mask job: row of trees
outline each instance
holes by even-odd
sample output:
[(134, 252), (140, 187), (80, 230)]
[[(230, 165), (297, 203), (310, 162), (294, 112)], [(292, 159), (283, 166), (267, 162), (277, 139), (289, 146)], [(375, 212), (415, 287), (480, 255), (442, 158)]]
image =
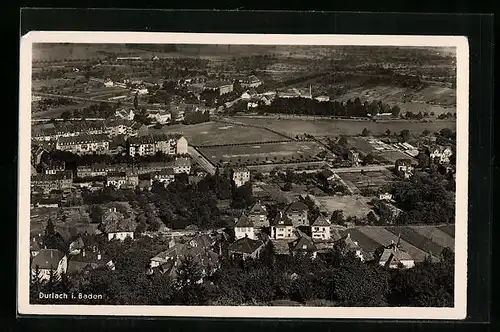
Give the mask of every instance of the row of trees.
[(448, 250), (443, 250), (440, 263), (423, 262), (410, 269), (389, 269), (379, 266), (377, 262), (363, 264), (342, 244), (312, 261), (308, 255), (277, 256), (270, 243), (258, 260), (242, 262), (222, 259), (221, 265), (214, 275), (208, 278), (202, 283), (196, 283), (202, 276), (201, 267), (189, 256), (185, 257), (176, 271), (176, 277), (157, 273), (147, 277), (145, 269), (151, 258), (159, 248), (157, 240), (140, 239), (135, 241), (112, 242), (108, 251), (116, 266), (116, 271), (101, 268), (84, 275), (63, 278), (60, 282), (52, 282), (42, 285), (32, 281), (31, 303), (41, 302), (37, 295), (41, 288), (46, 292), (71, 292), (103, 294), (105, 298), (95, 304), (131, 305), (271, 305), (275, 302), (285, 300), (304, 305), (323, 306), (354, 306), (359, 307), (378, 306), (453, 307), (453, 285), (454, 263), (453, 254)]
[(314, 99), (298, 97), (296, 98), (275, 98), (270, 106), (262, 105), (255, 108), (256, 111), (262, 113), (273, 113), (296, 114), (308, 115), (337, 116), (362, 117), (367, 117), (368, 114), (375, 115), (382, 113), (390, 113), (395, 117), (399, 117), (401, 110), (397, 105), (391, 107), (381, 101), (363, 102), (358, 97), (353, 100), (349, 99), (345, 103), (337, 101), (320, 102)]

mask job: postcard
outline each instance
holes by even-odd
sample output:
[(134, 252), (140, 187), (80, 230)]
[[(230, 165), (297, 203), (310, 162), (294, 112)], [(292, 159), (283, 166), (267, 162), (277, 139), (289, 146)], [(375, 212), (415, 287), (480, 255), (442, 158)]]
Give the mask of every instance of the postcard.
[(20, 85), (18, 247), (18, 313), (36, 315), (73, 315), (286, 318), (464, 319), (466, 315), (467, 271), (468, 124), (469, 59), (467, 38), (458, 36), (356, 35), (306, 35), (33, 31), (21, 37)]

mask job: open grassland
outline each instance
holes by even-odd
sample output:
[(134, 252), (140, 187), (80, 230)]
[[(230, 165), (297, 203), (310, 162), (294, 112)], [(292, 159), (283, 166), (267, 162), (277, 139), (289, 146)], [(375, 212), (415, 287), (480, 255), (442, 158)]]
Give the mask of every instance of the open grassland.
[(242, 143), (250, 143), (272, 141), (284, 140), (285, 138), (281, 136), (264, 129), (223, 124), (216, 122), (210, 122), (192, 125), (180, 125), (166, 126), (161, 129), (155, 129), (151, 128), (152, 132), (158, 131), (165, 132), (175, 132), (182, 133), (186, 138), (190, 145), (196, 146), (229, 144)]
[(338, 174), (342, 180), (348, 182), (360, 190), (369, 188), (376, 189), (380, 188), (384, 186), (397, 179), (397, 178), (391, 171), (387, 170), (383, 170), (381, 171), (360, 172), (342, 173)]
[(447, 225), (437, 228), (440, 230), (445, 233), (454, 238), (455, 236), (455, 225)]
[(378, 121), (376, 122), (364, 120), (315, 119), (317, 120), (288, 119), (273, 117), (254, 117), (236, 116), (233, 120), (246, 124), (264, 126), (268, 128), (294, 136), (305, 133), (318, 136), (359, 135), (365, 128), (375, 135), (383, 135), (388, 128), (392, 132), (399, 132), (402, 130), (407, 129), (414, 133), (420, 133), (427, 129), (436, 132), (444, 128), (449, 128), (456, 131), (456, 122), (448, 120), (438, 120), (428, 123), (413, 121)]
[(321, 203), (321, 209), (326, 211), (330, 215), (336, 210), (342, 210), (345, 216), (354, 216), (360, 218), (365, 217), (371, 210), (370, 206), (367, 204), (371, 199), (360, 195), (353, 195), (351, 196), (317, 196), (316, 199)]
[(311, 141), (286, 141), (288, 142), (252, 144), (245, 145), (227, 146), (200, 148), (201, 152), (215, 163), (226, 162), (264, 163), (268, 163), (288, 161), (304, 161), (309, 160), (324, 150), (321, 146), (315, 142)]

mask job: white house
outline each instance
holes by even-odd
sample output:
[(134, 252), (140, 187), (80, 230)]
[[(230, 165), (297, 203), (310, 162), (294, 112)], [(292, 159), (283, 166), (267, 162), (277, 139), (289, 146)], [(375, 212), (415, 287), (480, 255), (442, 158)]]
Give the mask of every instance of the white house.
[(311, 229), (311, 234), (313, 239), (324, 240), (329, 240), (331, 239), (330, 228), (331, 224), (330, 223), (324, 216), (320, 214), (312, 224), (310, 225)]
[(104, 227), (104, 231), (107, 235), (109, 241), (116, 239), (123, 241), (127, 238), (134, 239), (134, 226), (130, 219), (125, 219), (122, 213), (118, 212), (115, 207), (106, 211), (103, 216), (102, 223)]
[(384, 193), (379, 195), (379, 200), (384, 200), (391, 201), (392, 199), (392, 194), (388, 193)]
[(398, 244), (392, 244), (385, 248), (384, 248), (379, 258), (379, 265), (391, 268), (413, 268), (415, 265), (414, 259), (406, 252), (399, 248)]
[(260, 201), (257, 201), (251, 208), (248, 213), (249, 220), (250, 219), (253, 223), (254, 227), (269, 227), (268, 213), (266, 207), (262, 205)]
[(111, 80), (105, 80), (104, 82), (104, 86), (107, 87), (112, 87), (114, 86), (114, 82)]
[[(67, 267), (67, 256), (60, 251), (56, 249), (41, 249), (34, 257), (31, 264), (31, 268), (32, 276), (36, 277), (40, 280), (45, 281), (49, 280), (51, 273), (56, 279), (56, 280), (60, 278), (62, 274), (66, 273)], [(38, 270), (38, 276), (35, 275)]]
[(314, 99), (320, 102), (328, 102), (330, 99), (330, 97), (326, 95), (320, 95), (322, 96), (318, 96)]
[(294, 233), (294, 228), (292, 220), (285, 214), (281, 210), (275, 218), (272, 225), (271, 230), (271, 237), (274, 239), (291, 239), (296, 237)]
[(128, 110), (123, 109), (121, 110), (117, 110), (115, 113), (116, 116), (122, 119), (133, 120), (135, 115), (132, 109)]
[(430, 149), (430, 155), (431, 160), (435, 160), (437, 159), (440, 164), (449, 164), (450, 162), (450, 158), (453, 154), (452, 150), (448, 147), (438, 146), (436, 146)]
[(235, 224), (234, 228), (235, 234), (235, 239), (239, 239), (247, 237), (255, 240), (257, 239), (254, 228), (254, 225), (252, 221), (247, 215), (243, 214), (242, 214)]
[(242, 186), (245, 184), (249, 181), (250, 181), (250, 171), (246, 168), (238, 168), (233, 170), (232, 178), (237, 188), (238, 187)]

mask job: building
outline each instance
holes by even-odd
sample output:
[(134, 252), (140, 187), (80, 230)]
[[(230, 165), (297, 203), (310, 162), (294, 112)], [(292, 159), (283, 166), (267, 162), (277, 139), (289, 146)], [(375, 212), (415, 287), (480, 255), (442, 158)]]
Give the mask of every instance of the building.
[(292, 220), (284, 213), (281, 210), (276, 216), (271, 227), (271, 237), (274, 239), (291, 239), (297, 237), (294, 233), (294, 226)]
[(128, 110), (122, 109), (123, 110), (118, 110), (115, 112), (115, 116), (121, 119), (132, 120), (134, 119), (135, 114), (132, 109)]
[(338, 177), (336, 174), (329, 169), (324, 169), (326, 170), (322, 170), (319, 174), (320, 177), (326, 181), (329, 182), (335, 181)]
[(171, 113), (167, 112), (164, 110), (147, 110), (148, 114), (148, 118), (150, 118), (155, 122), (161, 124), (166, 124), (170, 122), (172, 117)]
[(202, 270), (202, 278), (212, 274), (219, 268), (219, 255), (213, 249), (215, 244), (207, 234), (200, 234), (182, 243), (176, 242), (174, 237), (172, 237), (167, 250), (159, 253), (150, 259), (150, 268), (156, 270), (160, 273), (175, 276), (177, 268), (181, 265), (184, 259), (188, 256), (198, 263)]
[(312, 239), (306, 235), (302, 233), (300, 237), (289, 243), (290, 250), (293, 256), (294, 255), (311, 255), (313, 259), (314, 258), (316, 257), (318, 250)]
[(65, 171), (65, 162), (61, 160), (47, 158), (41, 162), (42, 169), (44, 174), (55, 174), (60, 173)]
[(251, 221), (253, 224), (255, 228), (260, 228), (269, 227), (270, 225), (268, 218), (268, 213), (266, 207), (262, 205), (260, 201), (257, 201), (251, 208), (248, 213), (248, 217)]
[(409, 179), (413, 173), (414, 168), (411, 160), (409, 159), (397, 159), (395, 163), (395, 169), (397, 174), (402, 177), (406, 179)]
[(139, 156), (153, 155), (160, 151), (165, 154), (176, 155), (174, 154), (180, 155), (187, 154), (188, 144), (186, 139), (180, 134), (166, 134), (162, 135), (154, 135), (131, 137), (128, 141), (128, 151), (130, 156), (141, 155)]
[(453, 152), (451, 148), (438, 145), (437, 145), (430, 148), (429, 149), (429, 156), (432, 161), (437, 160), (439, 164), (449, 164), (450, 162), (450, 158), (453, 154)]
[(412, 268), (415, 266), (415, 262), (413, 258), (405, 251), (400, 248), (399, 239), (397, 244), (392, 243), (388, 247), (381, 248), (378, 258), (379, 265), (390, 268)]
[(326, 95), (321, 95), (314, 98), (314, 99), (319, 102), (326, 102), (330, 101), (330, 97)]
[(65, 171), (54, 174), (36, 174), (31, 177), (31, 184), (32, 192), (42, 191), (45, 195), (49, 193), (53, 190), (61, 190), (68, 189), (72, 187), (73, 179), (73, 173), (70, 171)]
[(256, 240), (257, 238), (252, 220), (247, 216), (247, 215), (243, 214), (238, 219), (234, 226), (235, 236), (236, 239), (239, 239), (247, 237)]
[(379, 200), (383, 200), (392, 201), (392, 194), (388, 193), (384, 193), (379, 195)]
[(57, 150), (66, 151), (71, 152), (75, 154), (105, 154), (109, 152), (109, 140), (108, 136), (104, 134), (86, 135), (82, 135), (71, 137), (61, 137), (57, 140), (56, 147)]
[(395, 146), (403, 151), (407, 154), (412, 157), (416, 157), (419, 153), (419, 150), (415, 147), (409, 144), (409, 143), (403, 142), (405, 143), (396, 143)]
[(240, 81), (241, 86), (244, 88), (256, 88), (262, 85), (264, 83), (258, 77), (254, 75), (250, 75), (250, 76)]
[(107, 174), (108, 167), (106, 164), (102, 163), (93, 163), (92, 165), (88, 166), (87, 165), (77, 166), (77, 169), (76, 176), (80, 178), (95, 177), (102, 176), (106, 176)]
[(330, 228), (331, 224), (330, 223), (321, 213), (311, 225), (311, 235), (314, 240), (318, 239), (319, 240), (329, 240), (331, 239)]
[(136, 89), (134, 89), (134, 92), (138, 94), (139, 95), (145, 95), (149, 93), (148, 89), (144, 87), (140, 87)]
[(359, 164), (361, 161), (359, 154), (360, 153), (354, 150), (349, 150), (348, 153), (348, 159), (352, 164), (355, 167), (359, 166)]
[(134, 232), (135, 228), (133, 223), (130, 219), (126, 219), (123, 214), (117, 211), (116, 208), (111, 208), (111, 209), (104, 211), (101, 224), (104, 232), (106, 234), (109, 241), (114, 240), (112, 239), (124, 240), (128, 238), (134, 239)]
[(103, 84), (104, 84), (105, 87), (112, 87), (114, 86), (114, 82), (112, 80), (108, 79), (109, 80), (105, 80)]
[(179, 157), (181, 158), (176, 158), (176, 159), (172, 164), (173, 172), (176, 174), (184, 173), (186, 174), (190, 174), (191, 170), (191, 159), (188, 157)]
[(122, 135), (129, 136), (133, 136), (137, 135), (137, 123), (131, 120), (120, 118), (116, 119), (111, 119), (106, 122), (106, 132), (109, 136), (114, 137)]
[(67, 270), (67, 258), (65, 254), (60, 251), (56, 249), (41, 249), (33, 258), (31, 265), (31, 270), (32, 276), (37, 278), (42, 281), (49, 281), (51, 274), (57, 281)]
[(122, 171), (118, 172), (108, 172), (106, 176), (106, 186), (112, 186), (118, 189), (124, 187), (131, 187), (135, 188), (139, 183), (138, 174), (134, 171)]
[(115, 270), (115, 265), (112, 259), (101, 253), (95, 246), (91, 248), (82, 248), (81, 251), (76, 254), (69, 256), (68, 265), (67, 271), (68, 275), (74, 275), (82, 273), (86, 273), (101, 267), (106, 267), (111, 270)]
[(248, 182), (250, 181), (250, 171), (246, 168), (237, 168), (232, 170), (232, 179), (234, 182), (236, 187), (238, 187), (242, 186)]
[(380, 200), (377, 204), (376, 207), (378, 211), (378, 213), (382, 219), (389, 223), (391, 223), (399, 217), (402, 212), (403, 211), (392, 204), (388, 201), (384, 200)]
[(265, 247), (266, 242), (260, 239), (253, 239), (248, 237), (244, 237), (237, 240), (228, 247), (228, 251), (229, 255), (232, 259), (240, 259), (244, 260), (249, 259), (258, 259)]
[(288, 218), (292, 221), (294, 227), (305, 226), (309, 226), (308, 217), (308, 209), (307, 205), (302, 202), (294, 202), (287, 206), (284, 212)]
[(219, 95), (223, 95), (229, 93), (233, 91), (233, 83), (225, 82), (212, 81), (205, 84), (204, 83), (203, 89), (206, 91), (215, 91), (219, 93)]
[(157, 181), (164, 184), (166, 186), (171, 183), (175, 181), (175, 174), (173, 169), (171, 168), (166, 168), (166, 169), (153, 173), (152, 178), (153, 181)]
[(356, 257), (362, 261), (367, 261), (371, 259), (372, 258), (370, 254), (369, 254), (364, 250), (362, 248), (356, 240), (351, 237), (350, 233), (348, 233), (336, 241), (334, 242), (337, 244), (343, 244), (344, 247), (347, 252), (352, 252), (355, 256)]

